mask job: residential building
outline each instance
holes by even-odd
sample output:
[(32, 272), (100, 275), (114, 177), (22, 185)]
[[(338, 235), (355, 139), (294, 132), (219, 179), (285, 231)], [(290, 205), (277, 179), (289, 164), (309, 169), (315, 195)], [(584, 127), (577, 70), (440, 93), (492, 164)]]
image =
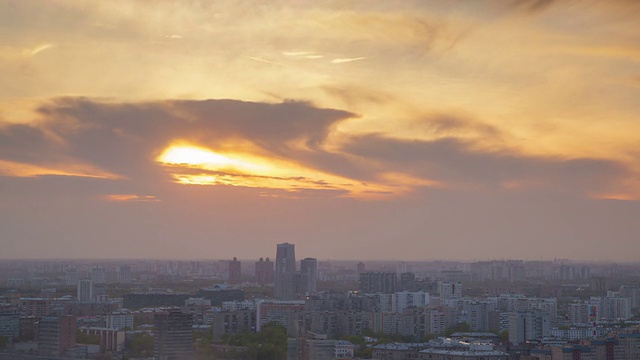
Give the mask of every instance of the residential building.
[(304, 275), (306, 282), (306, 294), (310, 295), (317, 293), (317, 286), (318, 268), (317, 259), (313, 258), (306, 258), (301, 261), (301, 266), (300, 271), (302, 275)]
[(86, 279), (84, 280), (79, 280), (77, 284), (77, 300), (82, 301), (88, 302), (94, 300), (93, 281)]
[(38, 323), (37, 341), (39, 345), (39, 354), (49, 356), (59, 356), (67, 354), (76, 344), (76, 333), (77, 329), (76, 318), (75, 316), (64, 315), (66, 316), (46, 316), (41, 318)]
[(515, 344), (520, 344), (529, 341), (534, 341), (550, 335), (551, 326), (549, 314), (541, 311), (518, 311), (510, 314), (509, 321), (509, 341)]
[(382, 293), (391, 294), (397, 292), (397, 276), (395, 272), (368, 272), (359, 274), (360, 291), (364, 293)]
[(235, 257), (229, 262), (228, 275), (228, 283), (233, 285), (238, 284), (241, 282), (241, 262)]
[(271, 284), (274, 280), (274, 265), (267, 256), (266, 260), (261, 257), (258, 262), (255, 263), (255, 272), (256, 282), (261, 285)]

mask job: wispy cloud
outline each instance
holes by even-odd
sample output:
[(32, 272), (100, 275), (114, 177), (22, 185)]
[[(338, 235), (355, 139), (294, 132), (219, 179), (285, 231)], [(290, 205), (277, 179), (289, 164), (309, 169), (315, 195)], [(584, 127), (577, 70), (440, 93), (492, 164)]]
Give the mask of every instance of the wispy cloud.
[(269, 60), (259, 57), (249, 56), (245, 56), (245, 58), (255, 61), (259, 62), (266, 63), (279, 66), (287, 66), (287, 65), (277, 62)]
[(57, 45), (50, 43), (44, 43), (46, 44), (41, 44), (36, 46), (32, 48), (26, 49), (22, 52), (25, 57), (32, 57), (47, 50), (55, 47)]
[(359, 57), (355, 58), (339, 58), (331, 60), (331, 63), (336, 64), (348, 63), (350, 62), (359, 61), (367, 59), (366, 57)]

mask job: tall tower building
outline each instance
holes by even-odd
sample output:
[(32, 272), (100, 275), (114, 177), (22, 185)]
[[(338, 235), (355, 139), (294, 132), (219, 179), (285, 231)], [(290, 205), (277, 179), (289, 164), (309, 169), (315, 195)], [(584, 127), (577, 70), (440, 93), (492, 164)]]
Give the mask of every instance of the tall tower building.
[(306, 258), (301, 261), (301, 274), (306, 275), (306, 294), (315, 294), (317, 291), (317, 280), (318, 270), (317, 259), (313, 258)]
[(160, 360), (183, 359), (187, 359), (192, 355), (194, 350), (192, 336), (193, 318), (191, 314), (185, 314), (178, 310), (167, 313), (156, 314), (154, 318), (154, 348), (155, 358)]
[(235, 256), (232, 261), (229, 262), (229, 276), (228, 280), (229, 284), (239, 284), (241, 281), (241, 263)]
[(275, 268), (275, 275), (286, 273), (295, 273), (296, 269), (295, 250), (295, 245), (287, 243), (277, 244), (277, 250)]
[(86, 280), (79, 280), (77, 284), (77, 299), (80, 301), (94, 301), (94, 289), (92, 280), (84, 279)]
[(296, 298), (297, 287), (295, 252), (295, 245), (287, 243), (277, 244), (277, 250), (275, 266), (275, 278), (274, 295), (276, 299), (283, 300), (292, 300)]

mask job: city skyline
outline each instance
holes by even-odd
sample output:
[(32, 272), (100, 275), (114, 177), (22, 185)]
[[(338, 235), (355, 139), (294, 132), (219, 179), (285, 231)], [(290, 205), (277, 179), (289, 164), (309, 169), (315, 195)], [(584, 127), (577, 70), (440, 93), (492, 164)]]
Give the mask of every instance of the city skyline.
[(640, 27), (640, 3), (622, 0), (548, 1), (534, 0), (455, 2), (428, 1), (370, 2), (161, 2), (151, 5), (125, 0), (94, 4), (63, 0), (46, 2), (10, 1), (0, 3), (0, 75), (5, 86), (0, 87), (0, 259), (167, 259), (245, 259), (272, 258), (276, 243), (295, 243), (301, 256), (337, 260), (398, 260), (573, 259), (577, 261), (636, 262), (640, 257), (640, 121)]

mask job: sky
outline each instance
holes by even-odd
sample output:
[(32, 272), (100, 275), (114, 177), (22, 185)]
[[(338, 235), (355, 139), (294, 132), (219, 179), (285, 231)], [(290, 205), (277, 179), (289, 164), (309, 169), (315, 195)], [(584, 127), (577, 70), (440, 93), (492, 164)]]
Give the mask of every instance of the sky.
[(638, 261), (640, 253), (640, 2), (634, 0), (320, 1), (111, 1), (107, 2), (3, 0), (0, 6), (0, 258), (153, 258), (206, 259), (274, 257), (277, 242), (296, 243), (298, 256), (325, 259), (469, 260), (570, 258), (575, 260)]

